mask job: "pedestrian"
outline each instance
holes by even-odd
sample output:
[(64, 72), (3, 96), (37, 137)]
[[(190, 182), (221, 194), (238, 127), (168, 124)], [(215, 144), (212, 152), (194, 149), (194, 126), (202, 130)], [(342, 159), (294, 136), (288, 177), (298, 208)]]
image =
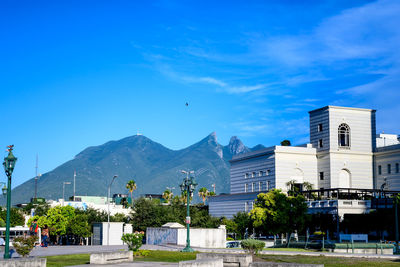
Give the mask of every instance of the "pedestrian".
[(31, 224), (29, 230), (29, 234), (32, 236), (37, 236), (38, 226), (37, 219), (34, 219)]
[(49, 238), (49, 230), (47, 225), (45, 225), (42, 231), (42, 236), (41, 234), (42, 242), (42, 247), (48, 247), (48, 241), (47, 241)]

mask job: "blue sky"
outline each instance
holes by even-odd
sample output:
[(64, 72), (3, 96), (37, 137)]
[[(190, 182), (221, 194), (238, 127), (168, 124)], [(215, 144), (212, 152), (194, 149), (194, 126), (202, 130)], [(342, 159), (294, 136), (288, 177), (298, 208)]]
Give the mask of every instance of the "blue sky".
[[(15, 155), (19, 157), (13, 181), (13, 187), (33, 177), (35, 172), (35, 157), (39, 154), (39, 172), (44, 173), (71, 159), (85, 148), (140, 133), (172, 149), (181, 149), (196, 142), (215, 131), (221, 144), (227, 145), (230, 137), (236, 135), (248, 146), (277, 144), (285, 138), (296, 144), (308, 141), (308, 111), (327, 105), (339, 105), (377, 109), (377, 132), (399, 133), (400, 95), (400, 1), (394, 1), (163, 1), (4, 1), (0, 2), (0, 80), (2, 119), (0, 135), (0, 147), (15, 144)], [(5, 181), (5, 174), (1, 172), (0, 181)]]

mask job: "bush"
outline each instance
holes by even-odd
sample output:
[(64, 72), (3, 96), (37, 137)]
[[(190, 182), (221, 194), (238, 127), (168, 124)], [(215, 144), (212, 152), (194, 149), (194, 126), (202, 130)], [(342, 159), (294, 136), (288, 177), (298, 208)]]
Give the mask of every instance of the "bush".
[(128, 245), (129, 250), (133, 251), (134, 252), (138, 251), (138, 250), (142, 245), (142, 239), (144, 235), (144, 232), (136, 232), (134, 233), (128, 234), (124, 234), (121, 239), (124, 242)]
[(134, 257), (147, 257), (150, 253), (150, 251), (148, 250), (139, 250), (135, 252), (134, 253)]
[(23, 257), (24, 257), (30, 254), (31, 251), (34, 247), (34, 245), (37, 240), (37, 236), (33, 236), (25, 237), (21, 236), (13, 239), (13, 245), (17, 253)]
[(241, 245), (244, 250), (251, 254), (256, 254), (265, 247), (265, 243), (262, 241), (257, 240), (253, 239), (247, 239), (242, 241), (241, 240)]

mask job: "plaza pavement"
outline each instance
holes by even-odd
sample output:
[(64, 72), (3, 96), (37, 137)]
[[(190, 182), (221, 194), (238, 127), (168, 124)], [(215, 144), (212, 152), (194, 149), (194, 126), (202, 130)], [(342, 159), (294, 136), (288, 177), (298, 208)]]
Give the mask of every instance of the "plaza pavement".
[[(123, 249), (124, 250), (129, 248), (125, 245), (118, 245), (114, 246), (51, 246), (47, 248), (39, 247), (35, 247), (29, 256), (39, 257), (59, 255), (78, 254), (87, 254), (99, 252), (116, 251)], [(296, 255), (342, 257), (356, 257), (371, 258), (394, 259), (400, 260), (400, 255), (391, 255), (369, 254), (362, 254), (318, 252), (307, 252), (285, 251), (273, 251), (265, 250), (261, 252), (261, 254), (272, 255), (287, 255), (292, 256)], [(153, 267), (160, 266), (169, 267), (178, 266), (178, 263), (152, 262), (134, 262), (132, 263), (126, 263), (114, 264), (111, 266), (118, 266), (123, 267), (134, 266)], [(173, 245), (143, 245), (140, 249), (151, 250), (179, 251), (184, 247)], [(243, 249), (216, 249), (194, 248), (196, 251), (203, 252), (226, 253), (244, 253)], [(105, 266), (103, 265), (89, 265), (94, 267), (99, 266)], [(17, 257), (16, 252), (12, 257)], [(81, 266), (89, 266), (87, 265), (78, 265)], [(4, 250), (3, 246), (2, 250)]]

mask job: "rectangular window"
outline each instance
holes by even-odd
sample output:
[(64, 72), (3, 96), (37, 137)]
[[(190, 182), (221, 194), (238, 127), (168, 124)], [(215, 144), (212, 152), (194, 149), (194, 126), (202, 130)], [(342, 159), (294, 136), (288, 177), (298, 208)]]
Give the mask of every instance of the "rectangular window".
[(262, 191), (263, 187), (262, 189), (263, 182), (261, 180), (259, 183), (259, 190), (257, 191)]
[(255, 183), (252, 183), (252, 192), (256, 191), (255, 190)]
[(263, 171), (259, 171), (259, 177), (262, 177), (263, 175)]
[(320, 148), (324, 147), (323, 146), (323, 140), (321, 139), (319, 139), (318, 146)]
[(267, 181), (266, 184), (266, 190), (269, 191), (270, 189), (270, 181)]
[(378, 167), (378, 174), (381, 175), (382, 173), (382, 168), (380, 164)]
[(399, 163), (396, 163), (396, 168), (395, 166), (396, 170), (396, 173), (399, 173)]
[(245, 202), (245, 212), (248, 212), (248, 202)]
[(391, 174), (391, 164), (388, 164), (387, 167), (387, 173), (390, 174)]
[(318, 132), (322, 132), (323, 130), (323, 128), (322, 124), (318, 124)]
[(319, 178), (320, 180), (324, 180), (324, 172), (320, 172), (319, 174)]
[(265, 174), (266, 174), (267, 177), (270, 173), (270, 170), (266, 170)]
[(249, 174), (247, 173), (245, 173), (245, 178), (248, 178), (249, 176)]
[(256, 172), (253, 172), (252, 174), (252, 178), (256, 177)]
[(245, 184), (245, 190), (244, 188), (245, 192), (248, 192), (248, 184)]

